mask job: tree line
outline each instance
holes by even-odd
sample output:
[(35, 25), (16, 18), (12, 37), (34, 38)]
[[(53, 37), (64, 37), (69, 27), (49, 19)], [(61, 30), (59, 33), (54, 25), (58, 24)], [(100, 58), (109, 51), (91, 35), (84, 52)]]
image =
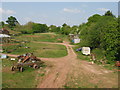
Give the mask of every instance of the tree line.
[(6, 28), (16, 31), (18, 31), (24, 34), (31, 34), (38, 33), (53, 32), (62, 34), (67, 35), (70, 33), (76, 33), (76, 31), (78, 27), (78, 26), (75, 25), (71, 27), (72, 26), (70, 26), (65, 23), (61, 26), (57, 26), (53, 25), (48, 26), (45, 24), (38, 23), (32, 22), (31, 21), (27, 23), (24, 25), (20, 25), (20, 24), (17, 19), (13, 16), (10, 16), (6, 21), (7, 24), (4, 23), (6, 22), (1, 21), (1, 23), (0, 23), (2, 28)]

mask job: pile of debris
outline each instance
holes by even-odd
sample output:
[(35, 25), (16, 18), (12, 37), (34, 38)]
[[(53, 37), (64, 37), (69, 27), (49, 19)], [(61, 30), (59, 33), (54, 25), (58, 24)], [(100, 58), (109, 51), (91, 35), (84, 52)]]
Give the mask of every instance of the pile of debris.
[(116, 61), (115, 66), (120, 67), (120, 61)]
[(18, 58), (18, 62), (11, 67), (12, 72), (13, 71), (18, 70), (22, 72), (23, 72), (24, 68), (22, 67), (26, 66), (29, 66), (34, 68), (35, 69), (41, 68), (40, 67), (44, 62), (39, 59), (35, 56), (34, 57), (33, 53), (27, 53), (22, 55), (21, 55), (16, 58)]

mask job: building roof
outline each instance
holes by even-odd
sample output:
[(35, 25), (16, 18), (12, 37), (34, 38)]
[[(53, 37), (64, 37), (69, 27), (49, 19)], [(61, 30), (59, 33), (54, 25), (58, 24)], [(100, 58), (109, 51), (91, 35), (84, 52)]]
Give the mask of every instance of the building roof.
[(7, 37), (11, 37), (9, 35), (5, 34), (0, 34), (0, 38)]

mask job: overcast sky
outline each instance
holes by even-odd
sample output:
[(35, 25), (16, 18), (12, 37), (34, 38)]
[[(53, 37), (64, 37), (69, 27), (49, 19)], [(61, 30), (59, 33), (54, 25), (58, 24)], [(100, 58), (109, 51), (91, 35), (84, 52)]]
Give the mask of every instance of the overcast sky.
[(5, 21), (6, 21), (9, 16), (15, 16), (20, 23), (20, 24), (24, 24), (28, 22), (28, 21), (32, 21), (38, 23), (43, 23), (48, 25), (52, 25), (53, 24), (58, 26), (64, 24), (62, 23), (67, 23), (67, 24), (72, 26), (73, 25), (78, 25), (82, 23), (87, 21), (88, 17), (93, 16), (91, 15), (98, 14), (103, 15), (107, 10), (111, 10), (113, 13), (113, 14), (117, 16), (118, 14), (118, 3), (116, 2), (3, 2), (2, 5), (2, 7), (0, 7), (0, 14), (2, 14), (2, 20)]

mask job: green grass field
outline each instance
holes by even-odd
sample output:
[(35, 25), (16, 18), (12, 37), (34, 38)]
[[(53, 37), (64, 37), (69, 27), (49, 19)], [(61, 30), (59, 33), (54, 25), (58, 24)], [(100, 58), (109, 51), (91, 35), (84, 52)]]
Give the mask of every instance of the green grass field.
[[(68, 38), (66, 36), (53, 33), (38, 33), (34, 34), (25, 34), (18, 36), (14, 36), (13, 38), (18, 42), (12, 42), (12, 45), (3, 45), (4, 53), (16, 54), (20, 55), (19, 54), (29, 53), (33, 53), (38, 57), (53, 58), (66, 56), (67, 55), (67, 51), (65, 46), (61, 45), (49, 44), (35, 43), (32, 41), (39, 42), (59, 42), (59, 43), (63, 41), (63, 37), (64, 39)], [(27, 41), (27, 43), (22, 43), (25, 41)], [(26, 47), (31, 47), (29, 48), (24, 48)]]
[(47, 42), (58, 42), (62, 43), (64, 38), (66, 38), (66, 36), (65, 35), (61, 35), (52, 33), (36, 33), (34, 34), (23, 34), (19, 36), (17, 36), (13, 37), (17, 40), (26, 41), (34, 41)]
[[(20, 55), (18, 54), (30, 53), (34, 53), (34, 55), (38, 57), (53, 58), (58, 57), (62, 57), (67, 55), (67, 51), (65, 46), (61, 45), (50, 44), (36, 43), (31, 42), (29, 43), (21, 44), (21, 46), (19, 45), (3, 46), (3, 49), (6, 51), (4, 53), (16, 54)], [(25, 47), (29, 47), (30, 48), (25, 48)]]

